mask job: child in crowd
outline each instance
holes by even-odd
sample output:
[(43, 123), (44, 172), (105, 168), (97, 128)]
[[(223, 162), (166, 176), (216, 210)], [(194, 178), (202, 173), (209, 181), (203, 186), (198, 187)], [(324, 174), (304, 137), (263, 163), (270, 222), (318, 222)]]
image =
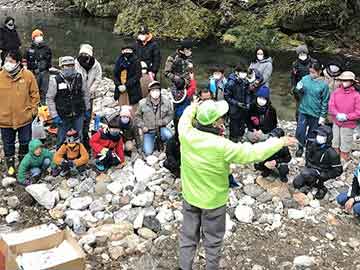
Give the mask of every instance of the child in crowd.
[(72, 175), (77, 175), (82, 169), (89, 161), (89, 155), (85, 147), (80, 141), (79, 135), (77, 131), (72, 129), (67, 132), (65, 142), (61, 146), (55, 153), (53, 162), (55, 166), (52, 171), (52, 175), (56, 176), (60, 174), (62, 177), (66, 176), (70, 173)]
[(216, 65), (210, 69), (211, 73), (212, 73), (209, 79), (209, 91), (210, 89), (212, 95), (216, 101), (223, 100), (224, 98), (224, 91), (225, 85), (227, 81), (225, 75), (224, 76), (225, 70), (225, 68), (218, 65)]
[(39, 139), (35, 139), (30, 142), (29, 147), (29, 151), (22, 160), (19, 167), (18, 174), (18, 182), (23, 185), (29, 185), (39, 180), (42, 174), (45, 173), (50, 166), (52, 161), (53, 155), (48, 149), (44, 148), (42, 143)]

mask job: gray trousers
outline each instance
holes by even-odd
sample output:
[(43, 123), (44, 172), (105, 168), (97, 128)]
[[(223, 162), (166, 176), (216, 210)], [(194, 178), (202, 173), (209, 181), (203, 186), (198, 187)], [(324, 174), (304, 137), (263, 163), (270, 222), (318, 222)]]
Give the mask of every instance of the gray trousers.
[(181, 270), (191, 270), (196, 252), (197, 247), (201, 238), (202, 239), (206, 254), (206, 270), (218, 270), (221, 254), (222, 245), (225, 232), (226, 212), (226, 205), (212, 210), (198, 208), (189, 204), (184, 199), (183, 204), (183, 221), (180, 233), (180, 249), (179, 264)]

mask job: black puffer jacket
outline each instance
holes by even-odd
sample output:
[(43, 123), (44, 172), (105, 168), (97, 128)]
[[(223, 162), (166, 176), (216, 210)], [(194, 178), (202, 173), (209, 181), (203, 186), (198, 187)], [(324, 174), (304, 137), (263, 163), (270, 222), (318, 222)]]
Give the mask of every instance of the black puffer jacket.
[(27, 65), (28, 69), (32, 71), (34, 73), (36, 73), (44, 71), (49, 70), (51, 66), (52, 56), (52, 52), (50, 48), (44, 43), (42, 43), (38, 45), (33, 43), (30, 48), (29, 47), (26, 51), (25, 57), (27, 61)]
[(229, 75), (228, 80), (225, 86), (224, 93), (224, 97), (227, 102), (228, 102), (229, 106), (229, 112), (230, 116), (239, 118), (244, 117), (243, 113), (245, 109), (246, 108), (240, 108), (238, 105), (239, 102), (244, 104), (244, 106), (249, 108), (250, 104), (247, 104), (249, 92), (249, 84), (247, 80), (238, 79), (234, 72), (233, 73)]
[(312, 63), (316, 62), (316, 60), (310, 57), (309, 57), (304, 61), (297, 59), (297, 60), (293, 62), (292, 66), (291, 75), (291, 86), (294, 87), (295, 87), (300, 80), (305, 76), (309, 74), (309, 69)]
[(9, 30), (5, 25), (11, 20), (15, 20), (11, 17), (7, 17), (4, 22), (4, 24), (0, 29), (0, 49), (7, 52), (10, 51), (17, 50), (21, 47), (21, 42), (19, 36), (17, 32), (16, 27), (12, 30)]
[(154, 73), (158, 72), (160, 68), (161, 58), (160, 49), (158, 43), (151, 38), (145, 44), (141, 41), (138, 40), (134, 46), (135, 52), (137, 56), (140, 61), (144, 61), (147, 65), (148, 66), (148, 70)]
[(339, 155), (331, 145), (333, 136), (331, 128), (327, 126), (321, 126), (316, 130), (316, 134), (319, 134), (327, 136), (327, 141), (324, 145), (320, 145), (314, 140), (309, 140), (306, 149), (306, 156), (305, 154), (306, 162), (306, 167), (315, 169), (320, 172), (320, 177), (323, 181), (340, 176), (342, 174), (343, 170)]

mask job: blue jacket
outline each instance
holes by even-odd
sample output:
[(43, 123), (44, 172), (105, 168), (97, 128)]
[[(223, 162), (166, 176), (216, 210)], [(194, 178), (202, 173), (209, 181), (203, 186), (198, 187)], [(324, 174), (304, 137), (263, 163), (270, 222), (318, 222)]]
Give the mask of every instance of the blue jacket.
[(212, 76), (209, 79), (209, 83), (208, 88), (212, 94), (215, 99), (215, 100), (219, 101), (224, 99), (224, 91), (227, 80), (225, 77), (223, 79), (217, 80)]

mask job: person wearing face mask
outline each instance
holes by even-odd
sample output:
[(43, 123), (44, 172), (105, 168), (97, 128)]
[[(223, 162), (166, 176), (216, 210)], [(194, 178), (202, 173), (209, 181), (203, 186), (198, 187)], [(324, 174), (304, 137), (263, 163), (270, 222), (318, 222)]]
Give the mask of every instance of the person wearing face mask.
[(96, 59), (93, 52), (93, 47), (89, 44), (81, 44), (79, 54), (75, 62), (75, 70), (82, 75), (84, 89), (86, 92), (86, 96), (90, 96), (90, 109), (85, 112), (84, 119), (82, 137), (82, 141), (84, 145), (88, 151), (90, 150), (89, 139), (89, 131), (91, 119), (93, 111), (93, 105), (94, 99), (99, 96), (98, 89), (101, 83), (102, 79), (102, 68), (100, 64)]
[(329, 114), (332, 118), (333, 124), (333, 139), (332, 144), (336, 151), (341, 154), (341, 159), (347, 161), (350, 157), (350, 153), (352, 149), (354, 129), (355, 129), (360, 118), (360, 93), (356, 91), (353, 85), (355, 81), (355, 74), (350, 71), (345, 71), (337, 78), (341, 83), (340, 87), (331, 94), (329, 104)]
[[(174, 118), (174, 114), (173, 107), (170, 100), (164, 96), (161, 95), (161, 89), (159, 81), (153, 81), (149, 86), (149, 93), (148, 97), (141, 100), (139, 104), (138, 108), (136, 112), (135, 120), (137, 127), (141, 129), (144, 135), (143, 148), (144, 154), (147, 156), (152, 154), (154, 150), (156, 140), (158, 143), (162, 142), (166, 142), (171, 139), (173, 135), (171, 131), (167, 126)], [(157, 144), (157, 148), (161, 147)]]
[(296, 152), (296, 157), (301, 157), (303, 154), (305, 145), (308, 138), (313, 138), (314, 136), (313, 132), (319, 125), (323, 125), (327, 116), (329, 96), (329, 87), (321, 76), (322, 70), (320, 63), (316, 62), (310, 65), (310, 74), (303, 77), (295, 88), (294, 92), (300, 95), (301, 97), (299, 108), (299, 114), (297, 122), (296, 136), (299, 142), (298, 150)]
[(183, 201), (183, 219), (180, 231), (179, 242), (180, 247), (179, 264), (180, 269), (186, 270), (193, 269), (193, 261), (201, 239), (205, 248), (206, 258), (206, 269), (219, 269), (223, 239), (225, 232), (226, 211), (229, 193), (229, 180), (230, 164), (248, 164), (254, 162), (260, 162), (270, 157), (284, 147), (296, 144), (296, 139), (287, 137), (272, 138), (265, 142), (256, 144), (242, 143), (234, 143), (223, 136), (224, 124), (224, 115), (230, 110), (227, 101), (216, 101), (209, 100), (199, 104), (195, 101), (191, 106), (187, 107), (179, 122), (179, 134), (181, 158), (181, 178)]
[(124, 46), (121, 50), (121, 54), (116, 61), (114, 69), (114, 82), (115, 84), (114, 99), (119, 102), (119, 106), (126, 105), (131, 105), (135, 112), (139, 101), (142, 99), (140, 80), (142, 75), (141, 66), (140, 62), (136, 55), (135, 56), (134, 49), (130, 46)]
[(251, 105), (248, 116), (247, 120), (247, 124), (248, 130), (246, 134), (247, 139), (251, 142), (254, 143), (268, 139), (270, 132), (277, 127), (277, 114), (275, 108), (271, 105), (270, 96), (270, 90), (267, 86), (263, 85), (256, 93), (256, 98), (255, 102)]
[(238, 142), (244, 134), (246, 126), (246, 121), (250, 104), (247, 103), (248, 99), (249, 83), (247, 79), (247, 71), (248, 69), (246, 63), (239, 63), (236, 67), (234, 72), (229, 75), (224, 91), (224, 97), (230, 107), (229, 111), (230, 121), (230, 139), (234, 142)]
[(72, 129), (67, 132), (65, 142), (61, 146), (56, 152), (54, 156), (52, 170), (52, 176), (56, 177), (57, 175), (66, 176), (70, 173), (72, 175), (76, 175), (80, 172), (84, 170), (84, 167), (88, 164), (89, 160), (89, 156), (88, 152), (84, 146), (80, 141), (79, 134), (76, 130)]
[(90, 144), (92, 149), (93, 156), (95, 159), (95, 163), (96, 167), (99, 172), (104, 172), (111, 167), (121, 165), (119, 166), (124, 166), (125, 162), (124, 146), (123, 137), (120, 128), (117, 114), (113, 114), (104, 118), (107, 127), (101, 128), (92, 136), (90, 140)]
[(341, 74), (344, 70), (345, 66), (345, 64), (342, 58), (340, 57), (335, 57), (329, 61), (325, 67), (324, 71), (323, 71), (325, 79), (325, 81), (329, 86), (329, 90), (331, 94), (334, 90), (335, 90), (341, 86), (341, 81), (337, 79)]
[(44, 35), (42, 31), (37, 29), (32, 32), (32, 40), (31, 47), (26, 50), (25, 57), (27, 64), (27, 68), (32, 71), (36, 78), (39, 87), (41, 103), (44, 105), (46, 101), (46, 94), (48, 89), (49, 83), (49, 70), (52, 65), (52, 52), (48, 45), (44, 41)]
[(224, 77), (225, 70), (224, 68), (218, 65), (216, 65), (210, 69), (211, 73), (211, 75), (209, 79), (209, 85), (208, 87), (214, 97), (216, 101), (224, 100), (224, 89), (227, 82), (227, 80), (225, 76)]
[(164, 74), (166, 78), (170, 80), (172, 84), (176, 84), (174, 83), (181, 78), (185, 80), (185, 85), (187, 89), (190, 85), (191, 77), (191, 73), (193, 68), (192, 59), (192, 42), (188, 40), (184, 40), (181, 44), (174, 55), (168, 57), (165, 64)]
[(1, 57), (1, 61), (2, 65), (4, 65), (6, 56), (9, 51), (16, 51), (20, 49), (21, 43), (20, 38), (17, 32), (15, 23), (15, 19), (11, 17), (6, 17), (3, 25), (0, 29), (0, 43)]
[(250, 69), (254, 69), (258, 70), (263, 79), (262, 84), (266, 85), (268, 88), (270, 83), (273, 70), (272, 58), (268, 55), (268, 51), (264, 48), (260, 47), (256, 49), (256, 60), (250, 64)]
[(153, 80), (153, 79), (148, 70), (148, 68), (147, 64), (143, 61), (141, 61), (142, 75), (140, 81), (142, 96), (143, 98), (147, 97), (148, 93), (148, 86)]
[(58, 59), (61, 70), (59, 74), (50, 78), (49, 87), (47, 94), (47, 104), (49, 108), (49, 111), (54, 123), (58, 128), (57, 139), (57, 147), (61, 146), (65, 139), (67, 131), (71, 129), (76, 130), (82, 137), (82, 132), (85, 113), (90, 110), (90, 97), (85, 89), (85, 85), (83, 83), (82, 75), (75, 70), (75, 59), (70, 56), (65, 56)]
[(310, 65), (315, 62), (317, 61), (309, 55), (309, 51), (307, 46), (305, 45), (299, 45), (296, 49), (297, 59), (292, 63), (291, 74), (291, 92), (294, 96), (296, 104), (296, 111), (295, 118), (297, 121), (298, 117), (298, 109), (300, 101), (300, 97), (294, 90), (298, 82), (305, 76), (309, 74)]
[(161, 61), (161, 57), (160, 48), (157, 42), (155, 41), (153, 36), (149, 30), (147, 26), (141, 26), (139, 30), (136, 43), (134, 47), (135, 52), (139, 60), (140, 61), (145, 62), (148, 68), (148, 72), (152, 79), (156, 81), (156, 76), (160, 68)]
[(0, 73), (0, 99), (1, 103), (0, 110), (0, 121), (1, 137), (4, 148), (5, 160), (7, 168), (7, 175), (14, 176), (16, 172), (15, 167), (15, 148), (16, 136), (18, 136), (19, 147), (18, 156), (19, 163), (28, 152), (28, 145), (32, 137), (32, 127), (31, 123), (38, 113), (38, 106), (40, 101), (38, 88), (36, 80), (32, 72), (25, 69), (21, 66), (22, 55), (20, 51), (10, 51), (6, 57), (4, 66)]
[(327, 192), (327, 188), (325, 187), (324, 183), (330, 179), (333, 179), (341, 175), (343, 171), (343, 167), (341, 163), (339, 155), (331, 145), (333, 137), (331, 128), (329, 126), (321, 125), (315, 132), (315, 139), (308, 139), (305, 158), (306, 164), (298, 176), (296, 176), (293, 182), (294, 187), (304, 193), (310, 192), (313, 187), (317, 188), (317, 192), (315, 195), (315, 199), (323, 199)]

